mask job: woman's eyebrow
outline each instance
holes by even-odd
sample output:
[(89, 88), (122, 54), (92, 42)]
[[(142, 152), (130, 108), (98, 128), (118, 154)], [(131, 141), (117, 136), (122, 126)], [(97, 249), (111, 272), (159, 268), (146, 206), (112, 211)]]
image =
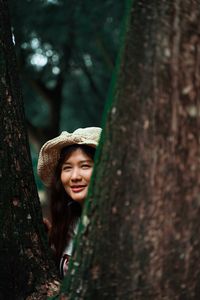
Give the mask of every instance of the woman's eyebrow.
[[(92, 162), (94, 161), (91, 159), (87, 159), (89, 160), (83, 160), (79, 161), (79, 163)], [(64, 162), (63, 165), (68, 165), (66, 164), (70, 165), (73, 163), (70, 162)]]
[(84, 160), (80, 161), (81, 163), (88, 162), (93, 162), (92, 159), (87, 159), (89, 160)]
[(63, 165), (68, 165), (66, 164), (70, 165), (72, 163), (68, 162), (64, 162)]

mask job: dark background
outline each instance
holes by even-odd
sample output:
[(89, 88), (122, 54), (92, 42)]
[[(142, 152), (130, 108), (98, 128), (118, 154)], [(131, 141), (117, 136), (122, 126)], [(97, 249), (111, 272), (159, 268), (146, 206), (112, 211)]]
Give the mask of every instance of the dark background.
[(37, 176), (36, 171), (38, 152), (43, 143), (59, 134), (63, 130), (72, 131), (79, 127), (94, 126), (101, 126), (101, 120), (112, 74), (120, 44), (121, 26), (124, 14), (125, 1), (103, 0), (60, 0), (10, 0), (10, 8), (13, 33), (22, 87), (26, 118), (34, 170), (37, 185), (40, 191), (43, 186)]

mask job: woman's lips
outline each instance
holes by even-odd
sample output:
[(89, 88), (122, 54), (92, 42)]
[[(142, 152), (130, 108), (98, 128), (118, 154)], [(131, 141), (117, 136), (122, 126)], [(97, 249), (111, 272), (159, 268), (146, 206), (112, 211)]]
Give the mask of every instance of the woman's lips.
[(80, 192), (85, 189), (86, 186), (72, 186), (71, 189), (74, 193), (76, 193)]

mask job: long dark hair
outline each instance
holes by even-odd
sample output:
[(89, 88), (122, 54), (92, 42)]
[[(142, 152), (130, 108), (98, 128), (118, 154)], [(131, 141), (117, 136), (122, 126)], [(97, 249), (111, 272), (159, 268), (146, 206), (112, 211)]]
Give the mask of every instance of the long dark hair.
[(61, 150), (60, 157), (55, 171), (50, 190), (50, 203), (51, 219), (52, 225), (49, 236), (49, 242), (55, 253), (56, 262), (58, 263), (66, 246), (67, 246), (69, 242), (72, 237), (74, 229), (81, 215), (82, 209), (80, 204), (72, 199), (66, 192), (61, 182), (60, 178), (62, 166), (64, 162), (73, 152), (79, 148), (85, 153), (94, 161), (95, 148), (87, 145), (80, 145), (76, 144), (65, 147)]

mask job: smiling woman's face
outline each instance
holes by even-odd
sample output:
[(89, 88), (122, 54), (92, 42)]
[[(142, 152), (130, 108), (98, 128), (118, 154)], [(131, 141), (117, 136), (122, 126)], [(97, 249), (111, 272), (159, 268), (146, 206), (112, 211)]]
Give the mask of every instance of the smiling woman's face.
[(66, 192), (73, 200), (78, 202), (81, 204), (83, 203), (87, 195), (89, 185), (94, 163), (92, 159), (81, 149), (77, 148), (78, 149), (74, 150), (64, 162), (61, 169), (61, 181)]

